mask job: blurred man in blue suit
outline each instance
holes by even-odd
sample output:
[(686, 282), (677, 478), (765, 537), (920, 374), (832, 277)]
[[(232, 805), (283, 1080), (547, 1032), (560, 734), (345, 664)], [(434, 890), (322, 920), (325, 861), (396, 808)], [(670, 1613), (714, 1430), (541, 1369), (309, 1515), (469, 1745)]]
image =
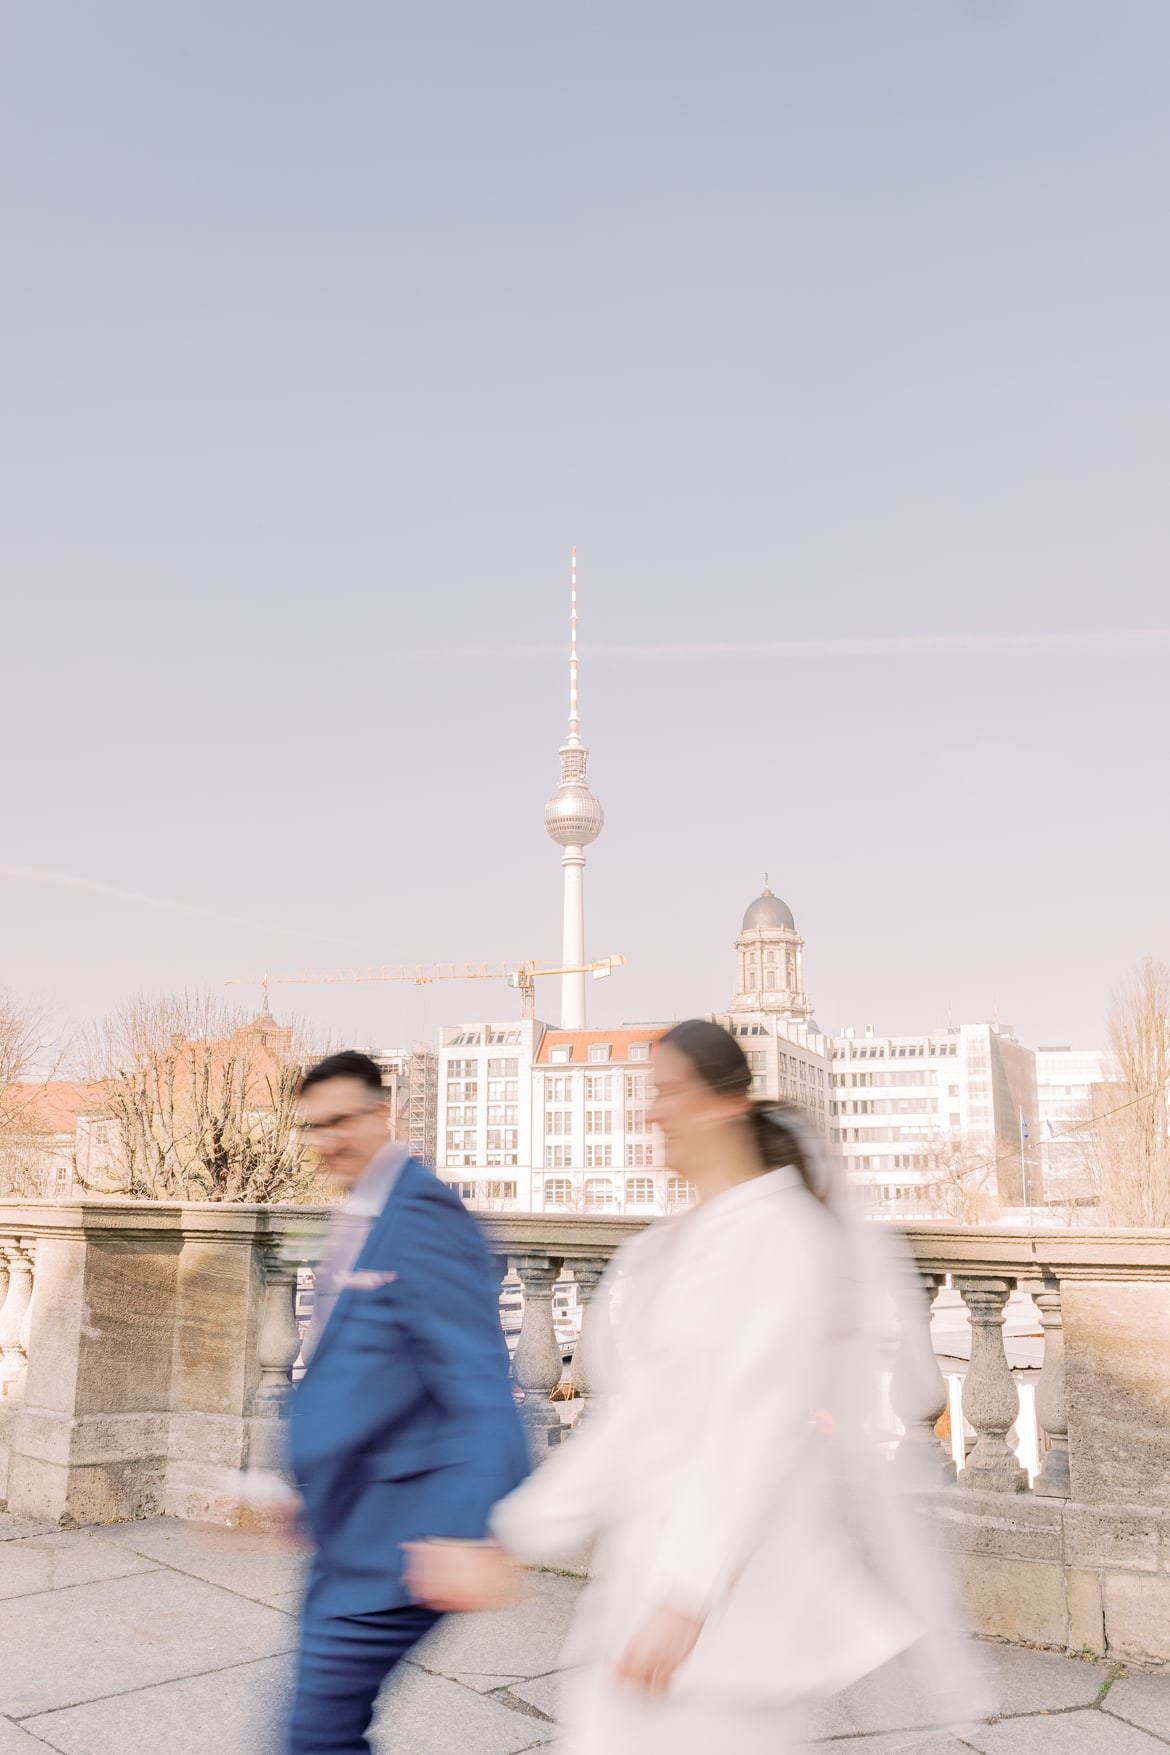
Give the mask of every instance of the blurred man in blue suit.
[(403, 1544), (425, 1539), (482, 1539), (490, 1508), (528, 1472), (526, 1442), (511, 1391), (498, 1311), (498, 1287), (478, 1226), (456, 1195), (387, 1136), (389, 1119), (378, 1066), (365, 1055), (349, 1052), (332, 1055), (306, 1074), (300, 1086), (301, 1125), (328, 1175), (348, 1191), (333, 1219), (317, 1285), (305, 1374), (294, 1396), (290, 1424), (291, 1461), (315, 1553), (305, 1598), (296, 1688), (289, 1730), (288, 1755), (362, 1755), (378, 1689), (396, 1664), (439, 1618), (437, 1611), (413, 1600), (405, 1585)]

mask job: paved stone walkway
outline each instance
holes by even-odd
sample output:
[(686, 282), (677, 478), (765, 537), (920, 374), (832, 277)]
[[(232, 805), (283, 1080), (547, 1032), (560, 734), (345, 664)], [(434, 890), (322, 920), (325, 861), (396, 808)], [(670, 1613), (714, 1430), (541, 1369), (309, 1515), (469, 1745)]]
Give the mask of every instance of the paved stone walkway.
[[(0, 1514), (0, 1755), (275, 1755), (296, 1630), (298, 1561), (262, 1536), (164, 1520), (65, 1532)], [(1170, 1747), (1170, 1677), (1131, 1674), (1117, 1665), (989, 1644), (985, 1648), (1001, 1716), (958, 1737), (906, 1731), (897, 1689), (874, 1679), (831, 1701), (820, 1726), (815, 1755), (964, 1755), (1153, 1755)], [(519, 1755), (555, 1744), (555, 1668), (579, 1583), (570, 1577), (535, 1575), (525, 1604), (494, 1615), (451, 1618), (419, 1649), (392, 1690), (393, 1736), (384, 1725), (374, 1740), (380, 1755)]]

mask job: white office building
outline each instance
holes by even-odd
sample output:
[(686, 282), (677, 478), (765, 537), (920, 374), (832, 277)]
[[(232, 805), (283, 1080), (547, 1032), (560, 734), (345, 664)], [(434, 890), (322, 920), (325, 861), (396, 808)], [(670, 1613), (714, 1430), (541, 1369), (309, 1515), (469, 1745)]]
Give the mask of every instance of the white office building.
[(1095, 1131), (1090, 1123), (1108, 1076), (1107, 1058), (1103, 1050), (1075, 1049), (1069, 1046), (1047, 1046), (1036, 1049), (1036, 1079), (1041, 1155), (1046, 1199), (1053, 1204), (1092, 1205), (1097, 1198), (1095, 1174)]
[[(848, 1174), (876, 1214), (905, 1221), (946, 1216), (968, 1221), (1042, 1198), (1035, 1058), (1006, 1027), (986, 1023), (965, 1025), (919, 1036), (881, 1037), (868, 1026), (862, 1036), (845, 1030), (830, 1045), (829, 1140), (844, 1157)], [(1023, 1136), (1021, 1112), (1028, 1132)]]
[(662, 1163), (661, 1144), (649, 1123), (651, 1048), (666, 1025), (625, 1027), (606, 1031), (558, 1031), (536, 1021), (452, 1026), (441, 1032), (439, 1087), (440, 1131), (439, 1173), (477, 1210), (661, 1213), (689, 1197), (689, 1186), (669, 1177)]

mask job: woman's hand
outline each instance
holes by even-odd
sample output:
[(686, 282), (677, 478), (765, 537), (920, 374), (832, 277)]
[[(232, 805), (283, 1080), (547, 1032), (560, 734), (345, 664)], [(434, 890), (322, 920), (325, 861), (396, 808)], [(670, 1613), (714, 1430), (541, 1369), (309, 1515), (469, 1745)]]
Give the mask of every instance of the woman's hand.
[(440, 1612), (468, 1612), (506, 1607), (518, 1599), (518, 1569), (495, 1542), (425, 1540), (402, 1544), (406, 1558), (405, 1583), (414, 1600)]
[(691, 1653), (702, 1630), (702, 1622), (680, 1611), (660, 1606), (652, 1612), (631, 1637), (617, 1661), (616, 1672), (619, 1677), (654, 1694), (662, 1694), (668, 1687), (676, 1671)]

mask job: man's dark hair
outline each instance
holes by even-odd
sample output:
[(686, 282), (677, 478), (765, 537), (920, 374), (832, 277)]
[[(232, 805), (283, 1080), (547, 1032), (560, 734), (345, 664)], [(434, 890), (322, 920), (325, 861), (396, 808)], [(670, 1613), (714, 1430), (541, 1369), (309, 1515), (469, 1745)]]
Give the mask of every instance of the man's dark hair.
[(369, 1056), (357, 1051), (342, 1051), (327, 1056), (305, 1073), (298, 1084), (297, 1094), (302, 1095), (311, 1088), (331, 1080), (343, 1078), (353, 1080), (364, 1085), (381, 1098), (384, 1094), (381, 1070)]

